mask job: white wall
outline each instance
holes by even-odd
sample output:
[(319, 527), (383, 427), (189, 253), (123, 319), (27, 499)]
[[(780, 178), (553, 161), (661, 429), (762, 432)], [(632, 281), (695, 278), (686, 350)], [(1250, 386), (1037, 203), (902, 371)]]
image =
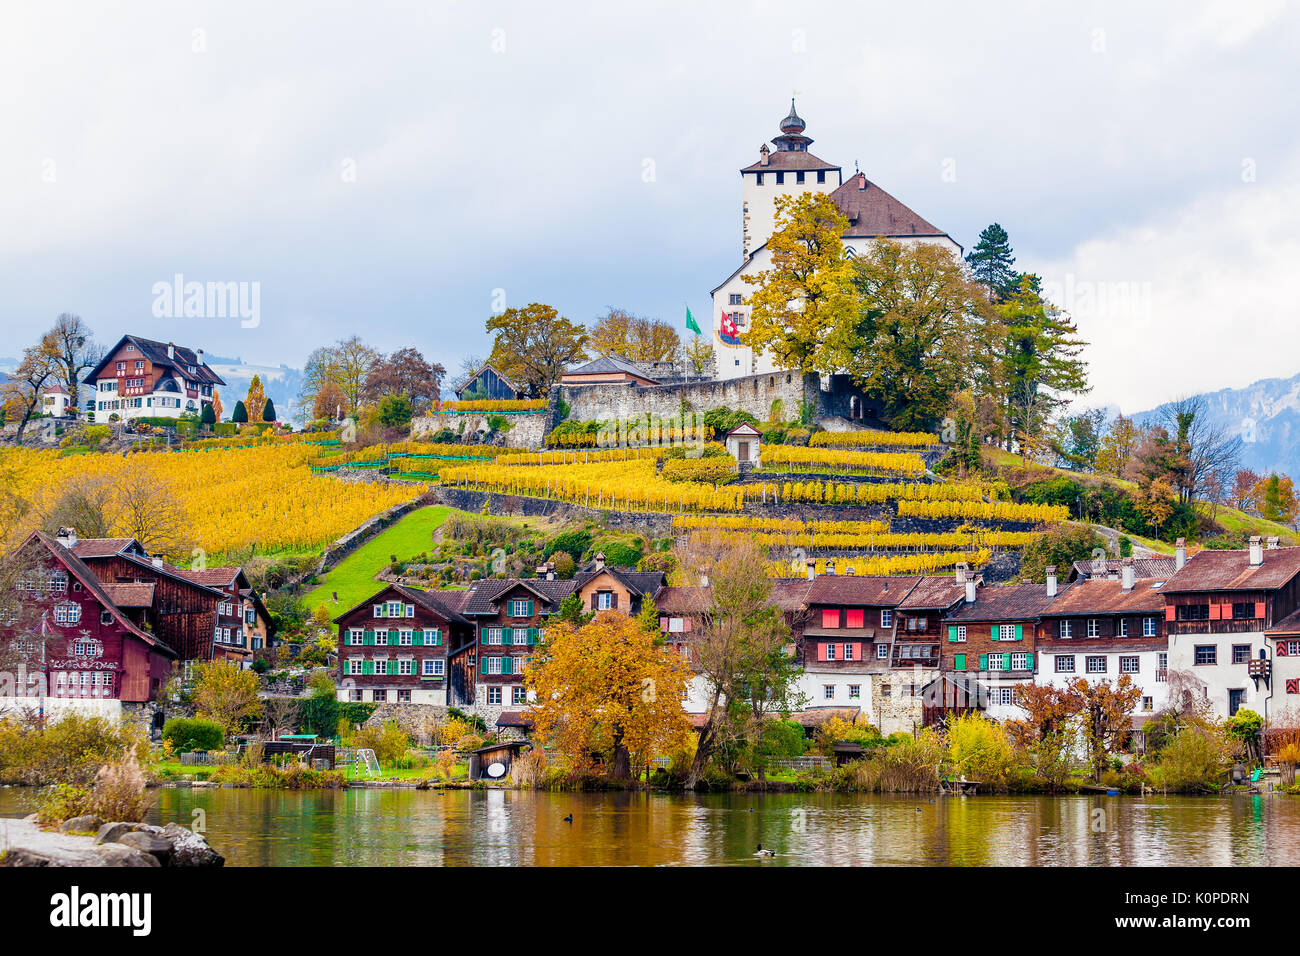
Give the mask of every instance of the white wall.
[[(67, 713), (75, 712), (87, 716), (98, 716), (113, 720), (120, 719), (122, 713), (120, 700), (112, 698), (47, 697), (44, 700), (44, 711), (47, 718), (56, 720)], [(37, 713), (41, 705), (41, 699), (37, 697), (1, 697), (0, 702), (0, 714), (29, 712), (33, 714)]]
[[(1254, 681), (1247, 675), (1247, 663), (1232, 664), (1232, 650), (1234, 645), (1249, 645), (1251, 659), (1257, 659), (1265, 646), (1264, 634), (1258, 631), (1235, 634), (1212, 634), (1208, 633), (1171, 635), (1169, 639), (1169, 669), (1183, 671), (1205, 683), (1208, 699), (1216, 715), (1223, 717), (1228, 716), (1229, 689), (1243, 689), (1245, 693), (1242, 706), (1263, 715), (1265, 710), (1264, 700), (1268, 695), (1268, 689), (1261, 683), (1257, 691)], [(1195, 665), (1194, 650), (1197, 645), (1214, 645), (1217, 649), (1217, 663), (1213, 665)]]
[[(1130, 673), (1129, 677), (1141, 690), (1142, 696), (1153, 698), (1150, 709), (1143, 709), (1141, 700), (1134, 715), (1143, 716), (1161, 710), (1168, 700), (1168, 682), (1157, 680), (1161, 654), (1168, 652), (1158, 647), (1148, 651), (1115, 651), (1099, 649), (1080, 649), (1067, 652), (1061, 650), (1041, 651), (1036, 659), (1037, 669), (1034, 682), (1043, 686), (1063, 687), (1079, 678), (1095, 681), (1107, 679), (1114, 683), (1120, 675), (1120, 657), (1139, 657), (1139, 669), (1136, 674)], [(1085, 658), (1091, 656), (1103, 656), (1107, 658), (1106, 673), (1087, 674)], [(1056, 673), (1056, 656), (1073, 656), (1075, 660), (1075, 673)]]

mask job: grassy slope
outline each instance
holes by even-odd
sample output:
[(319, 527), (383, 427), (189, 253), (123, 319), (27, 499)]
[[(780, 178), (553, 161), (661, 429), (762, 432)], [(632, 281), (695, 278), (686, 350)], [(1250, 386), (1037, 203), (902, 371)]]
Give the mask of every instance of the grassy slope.
[[(319, 586), (304, 597), (305, 604), (312, 612), (319, 604), (328, 604), (332, 613), (339, 613), (352, 607), (380, 588), (374, 577), (390, 563), (393, 555), (404, 560), (431, 549), (433, 532), (442, 525), (453, 509), (441, 506), (429, 506), (412, 512), (353, 552), (323, 577)], [(338, 591), (339, 600), (336, 605), (331, 599), (333, 591)]]
[[(1261, 518), (1230, 507), (1220, 506), (1212, 519), (1227, 530), (1266, 537), (1275, 535), (1280, 537), (1284, 543), (1293, 542), (1297, 539), (1296, 533), (1284, 525)], [(1104, 480), (1128, 491), (1136, 490), (1137, 486), (1135, 482), (1108, 475), (1092, 475), (1064, 469), (1030, 463), (1026, 469), (1041, 471), (1049, 475), (1064, 475), (1077, 481)], [(1010, 469), (1026, 468), (1019, 455), (1000, 449), (987, 447), (982, 448), (982, 457), (987, 465)], [(1172, 553), (1172, 546), (1134, 535), (1126, 532), (1130, 538), (1160, 551)], [(1203, 504), (1198, 506), (1198, 512), (1208, 516), (1208, 510)]]

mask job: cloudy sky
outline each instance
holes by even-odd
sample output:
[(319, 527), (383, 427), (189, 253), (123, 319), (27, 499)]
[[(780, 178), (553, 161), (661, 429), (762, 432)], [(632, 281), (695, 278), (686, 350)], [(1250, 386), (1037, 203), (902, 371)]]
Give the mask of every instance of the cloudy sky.
[[(739, 167), (752, 163), (796, 94), (816, 155), (865, 174), (970, 248), (983, 225), (996, 220), (1010, 232), (1020, 268), (1040, 272), (1091, 342), (1095, 402), (1136, 412), (1171, 396), (1300, 372), (1290, 278), (1300, 257), (1300, 144), (1297, 10), (1278, 0), (1156, 4), (960, 3), (298, 3), (6, 3), (0, 15), (0, 319), (13, 355), (61, 311), (77, 311), (108, 341), (127, 330), (265, 364), (300, 365), (311, 347), (356, 332), (383, 350), (414, 343), (450, 368), (490, 347), (482, 327), (495, 303), (548, 302), (586, 322), (612, 304), (682, 323), (684, 302), (708, 315), (708, 290), (738, 265), (741, 235)], [(155, 316), (155, 283), (184, 280), (259, 283), (259, 321)]]

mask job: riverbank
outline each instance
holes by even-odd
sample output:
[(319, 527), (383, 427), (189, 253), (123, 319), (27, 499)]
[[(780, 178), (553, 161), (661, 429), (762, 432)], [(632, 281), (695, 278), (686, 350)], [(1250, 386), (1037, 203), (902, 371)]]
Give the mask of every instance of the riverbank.
[(202, 835), (173, 823), (162, 826), (137, 823), (108, 822), (88, 817), (69, 820), (60, 831), (41, 828), (34, 814), (21, 818), (0, 818), (0, 867), (202, 867), (223, 866), (224, 857), (211, 848)]

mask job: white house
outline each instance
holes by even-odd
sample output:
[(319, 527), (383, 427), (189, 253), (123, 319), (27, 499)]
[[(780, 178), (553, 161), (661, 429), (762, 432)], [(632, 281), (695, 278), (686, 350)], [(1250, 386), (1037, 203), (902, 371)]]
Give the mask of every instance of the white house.
[(161, 417), (178, 418), (186, 414), (200, 415), (204, 405), (212, 405), (214, 388), (227, 384), (205, 363), (203, 349), (193, 350), (128, 334), (106, 353), (105, 357), (86, 377), (87, 395), (84, 406), (88, 417), (101, 423), (115, 417), (122, 419)]
[(56, 383), (42, 388), (41, 413), (59, 418), (69, 417), (71, 413), (70, 408), (71, 401), (69, 393), (62, 385)]
[(742, 423), (728, 433), (725, 437), (725, 447), (730, 454), (737, 459), (738, 463), (750, 464), (757, 468), (760, 464), (761, 442), (761, 435), (757, 429), (747, 423)]
[(766, 355), (755, 355), (741, 340), (749, 326), (751, 285), (743, 280), (770, 268), (771, 256), (767, 243), (775, 229), (777, 197), (817, 193), (828, 194), (850, 223), (842, 238), (851, 256), (865, 251), (875, 239), (883, 237), (906, 244), (937, 243), (960, 257), (963, 248), (947, 234), (920, 216), (859, 172), (844, 181), (841, 167), (814, 156), (807, 149), (814, 140), (804, 135), (805, 123), (796, 113), (793, 100), (789, 114), (780, 122), (781, 135), (774, 138), (775, 152), (762, 144), (757, 162), (740, 170), (742, 181), (742, 263), (712, 292), (712, 325), (718, 378), (725, 379), (769, 372), (777, 367)]

